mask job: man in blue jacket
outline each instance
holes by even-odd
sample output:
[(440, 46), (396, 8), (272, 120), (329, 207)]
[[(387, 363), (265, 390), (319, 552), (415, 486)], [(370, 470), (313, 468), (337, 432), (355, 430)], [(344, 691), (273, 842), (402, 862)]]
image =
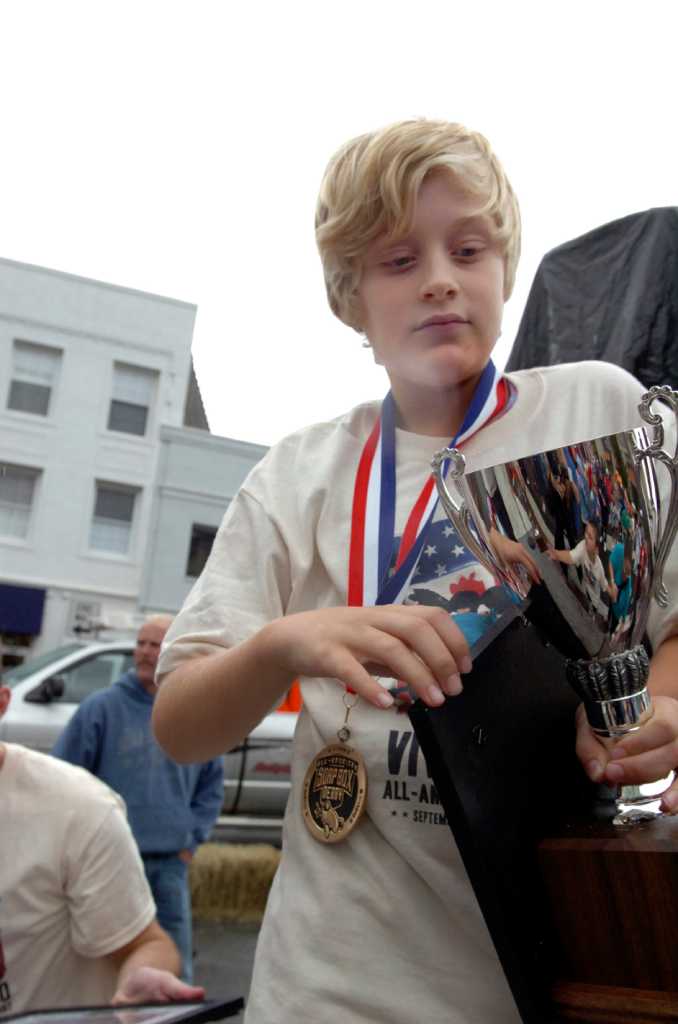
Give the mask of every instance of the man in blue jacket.
[(155, 900), (159, 922), (174, 939), (182, 956), (182, 976), (189, 982), (192, 977), (192, 928), (188, 866), (197, 846), (208, 838), (223, 803), (223, 758), (216, 758), (204, 764), (179, 765), (167, 757), (154, 739), (151, 727), (151, 713), (156, 690), (154, 675), (161, 644), (171, 621), (170, 616), (156, 616), (146, 621), (139, 631), (134, 652), (135, 669), (127, 672), (111, 687), (93, 694), (82, 703), (55, 745), (53, 755), (85, 768), (105, 782), (125, 799), (130, 826), (140, 850), (146, 874)]

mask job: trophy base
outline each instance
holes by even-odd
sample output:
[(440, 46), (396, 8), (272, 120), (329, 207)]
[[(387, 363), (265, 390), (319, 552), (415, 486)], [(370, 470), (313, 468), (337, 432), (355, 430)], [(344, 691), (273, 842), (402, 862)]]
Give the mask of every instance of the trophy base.
[(661, 796), (645, 797), (639, 794), (639, 787), (633, 786), (612, 788), (604, 785), (599, 785), (594, 788), (594, 794), (591, 809), (591, 820), (611, 824), (617, 827), (632, 827), (653, 820), (662, 814), (660, 808)]
[(654, 820), (662, 815), (660, 808), (660, 801), (657, 800), (645, 805), (640, 806), (632, 804), (626, 804), (622, 801), (619, 802), (617, 812), (612, 820), (614, 826), (619, 827), (632, 827), (646, 823)]
[(649, 796), (643, 795), (640, 787), (634, 786), (621, 787), (620, 794), (616, 801), (616, 813), (612, 820), (613, 825), (620, 827), (631, 827), (649, 822), (662, 816), (663, 812), (660, 808), (661, 800), (661, 795)]
[(675, 772), (670, 772), (666, 777), (651, 784), (610, 787), (603, 785), (595, 786), (592, 813), (593, 820), (609, 822), (618, 827), (632, 827), (646, 823), (662, 816), (661, 803), (662, 794), (669, 786), (675, 777)]

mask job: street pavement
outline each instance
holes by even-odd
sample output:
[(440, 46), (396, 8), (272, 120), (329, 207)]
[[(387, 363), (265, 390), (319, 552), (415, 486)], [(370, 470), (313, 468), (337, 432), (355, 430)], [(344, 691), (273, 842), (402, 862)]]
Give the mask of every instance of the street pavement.
[[(194, 921), (194, 983), (205, 986), (207, 999), (247, 997), (250, 985), (255, 947), (259, 928), (259, 924), (236, 924), (217, 922)], [(229, 1019), (235, 1022), (242, 1021), (243, 1017), (242, 1013)]]

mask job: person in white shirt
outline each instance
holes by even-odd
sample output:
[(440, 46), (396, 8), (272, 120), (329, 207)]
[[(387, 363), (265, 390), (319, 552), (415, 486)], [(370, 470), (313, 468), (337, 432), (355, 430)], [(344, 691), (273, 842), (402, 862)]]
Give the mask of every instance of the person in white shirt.
[(601, 594), (612, 595), (599, 553), (599, 531), (595, 523), (589, 522), (585, 526), (584, 537), (570, 550), (549, 548), (546, 553), (553, 560), (566, 565), (573, 565), (581, 569), (583, 577), (583, 588), (590, 605), (595, 612), (602, 615), (606, 614), (605, 605), (601, 606)]
[[(446, 609), (450, 596), (468, 588), (480, 597), (495, 581), (467, 552), (439, 510), (427, 521), (432, 454), (453, 441), (462, 443), (468, 471), (639, 425), (640, 384), (620, 368), (596, 362), (499, 375), (490, 360), (518, 263), (520, 231), (517, 203), (502, 167), (484, 137), (459, 125), (416, 118), (351, 140), (332, 158), (321, 187), (315, 224), (331, 309), (343, 322), (365, 336), (376, 361), (385, 367), (392, 390), (383, 402), (365, 403), (337, 419), (300, 430), (270, 449), (230, 504), (206, 566), (166, 636), (158, 664), (154, 725), (161, 746), (178, 761), (205, 760), (239, 743), (299, 676), (304, 700), (294, 739), (291, 795), (286, 809), (282, 853), (259, 938), (246, 1020), (250, 1024), (342, 1024), (346, 1021), (379, 1024), (518, 1024), (519, 1015), (409, 721), (384, 681), (405, 681), (413, 695), (433, 708), (458, 694), (472, 666), (467, 640)], [(633, 734), (614, 763), (581, 719), (578, 752), (593, 780), (675, 768), (678, 706), (678, 610), (675, 603), (652, 622), (654, 723)], [(256, 329), (279, 345), (282, 328), (270, 317)], [(263, 246), (260, 273), (274, 273), (276, 257)], [(678, 807), (678, 783), (663, 796), (667, 810)], [(429, 591), (427, 605), (408, 602), (418, 589)]]
[[(181, 961), (175, 944), (157, 922), (155, 906), (126, 816), (123, 802), (111, 789), (84, 770), (16, 744), (0, 742), (0, 811), (2, 856), (0, 860), (0, 1015), (31, 1010), (92, 1005), (203, 999), (204, 988), (186, 984), (177, 977)], [(12, 691), (0, 683), (0, 718), (6, 712)]]

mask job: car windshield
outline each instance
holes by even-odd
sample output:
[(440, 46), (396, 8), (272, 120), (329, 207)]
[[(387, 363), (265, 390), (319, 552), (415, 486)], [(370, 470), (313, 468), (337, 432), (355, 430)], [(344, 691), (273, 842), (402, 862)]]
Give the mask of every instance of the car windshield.
[(71, 643), (50, 651), (28, 660), (17, 666), (2, 673), (2, 683), (11, 688), (33, 673), (69, 654), (70, 654), (84, 646), (80, 643)]

